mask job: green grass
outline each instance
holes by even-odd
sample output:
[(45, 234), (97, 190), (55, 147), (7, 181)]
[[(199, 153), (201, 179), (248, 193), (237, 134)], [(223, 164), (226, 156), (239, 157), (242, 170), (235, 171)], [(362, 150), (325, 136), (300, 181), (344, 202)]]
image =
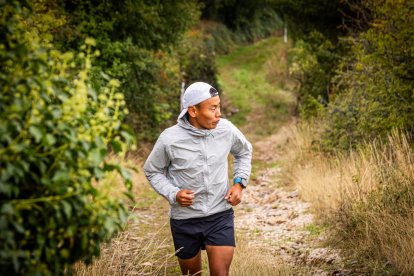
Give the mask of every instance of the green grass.
[(153, 203), (153, 202), (159, 198), (159, 196), (154, 190), (150, 189), (149, 188), (146, 192), (141, 194), (139, 198), (136, 198), (134, 208), (139, 210), (140, 209), (149, 209)]
[(256, 71), (261, 70), (262, 65), (271, 55), (277, 44), (282, 43), (281, 38), (275, 37), (271, 37), (251, 45), (241, 46), (228, 55), (223, 56), (219, 56), (217, 62), (219, 68), (224, 68), (230, 65), (242, 69), (246, 69), (250, 71)]
[[(226, 103), (230, 102), (231, 107), (227, 107), (227, 109), (236, 109), (240, 111), (231, 116), (230, 120), (240, 127), (246, 124), (249, 120), (248, 116), (253, 116), (253, 120), (260, 120), (261, 127), (257, 134), (263, 134), (267, 135), (274, 131), (274, 125), (286, 121), (290, 116), (292, 103), (292, 99), (289, 94), (280, 91), (282, 90), (270, 82), (268, 76), (269, 73), (266, 67), (266, 63), (271, 57), (287, 49), (280, 38), (271, 37), (252, 45), (242, 46), (228, 55), (218, 57), (217, 62), (219, 69), (219, 82), (223, 92), (223, 97)], [(265, 127), (262, 123), (266, 123)]]
[(307, 225), (304, 228), (305, 231), (309, 231), (310, 233), (310, 235), (315, 236), (319, 236), (322, 232), (323, 230), (321, 226), (319, 225), (317, 225), (312, 223)]

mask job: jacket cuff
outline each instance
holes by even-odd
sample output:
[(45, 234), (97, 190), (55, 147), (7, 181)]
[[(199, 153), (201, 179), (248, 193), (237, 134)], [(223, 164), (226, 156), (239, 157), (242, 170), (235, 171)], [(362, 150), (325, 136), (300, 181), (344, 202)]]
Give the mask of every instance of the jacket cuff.
[(169, 204), (173, 206), (178, 204), (178, 202), (176, 200), (176, 195), (180, 190), (181, 189), (177, 188), (173, 190), (169, 193), (168, 198)]

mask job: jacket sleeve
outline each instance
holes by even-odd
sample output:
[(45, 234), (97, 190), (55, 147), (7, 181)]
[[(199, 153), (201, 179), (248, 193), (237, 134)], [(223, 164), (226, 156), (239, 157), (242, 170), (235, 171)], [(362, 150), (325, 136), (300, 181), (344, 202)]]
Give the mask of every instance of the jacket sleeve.
[(167, 199), (172, 206), (178, 204), (176, 200), (176, 194), (180, 189), (172, 184), (168, 179), (165, 174), (169, 164), (170, 160), (166, 150), (166, 146), (163, 140), (163, 135), (161, 134), (156, 143), (152, 151), (146, 161), (143, 168), (145, 173), (146, 177), (155, 191)]
[(246, 179), (248, 182), (251, 172), (252, 148), (251, 144), (245, 137), (240, 130), (235, 127), (231, 122), (230, 125), (233, 135), (233, 139), (232, 146), (230, 151), (234, 158), (234, 168), (233, 179), (240, 177)]

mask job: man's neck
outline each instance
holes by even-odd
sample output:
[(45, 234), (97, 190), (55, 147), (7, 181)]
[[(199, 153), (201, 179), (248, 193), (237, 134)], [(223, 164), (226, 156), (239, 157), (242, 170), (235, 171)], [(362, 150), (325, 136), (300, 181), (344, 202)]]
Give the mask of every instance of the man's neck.
[(195, 118), (188, 116), (188, 120), (190, 124), (194, 127), (198, 129), (203, 129), (199, 124), (196, 119), (197, 118)]

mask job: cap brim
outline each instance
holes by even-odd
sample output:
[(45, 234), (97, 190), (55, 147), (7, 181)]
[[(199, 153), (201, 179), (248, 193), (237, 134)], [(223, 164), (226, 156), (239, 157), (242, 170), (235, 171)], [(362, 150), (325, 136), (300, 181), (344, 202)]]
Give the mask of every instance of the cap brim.
[(178, 117), (179, 120), (181, 118), (187, 113), (188, 109), (186, 108), (184, 108), (181, 112)]

